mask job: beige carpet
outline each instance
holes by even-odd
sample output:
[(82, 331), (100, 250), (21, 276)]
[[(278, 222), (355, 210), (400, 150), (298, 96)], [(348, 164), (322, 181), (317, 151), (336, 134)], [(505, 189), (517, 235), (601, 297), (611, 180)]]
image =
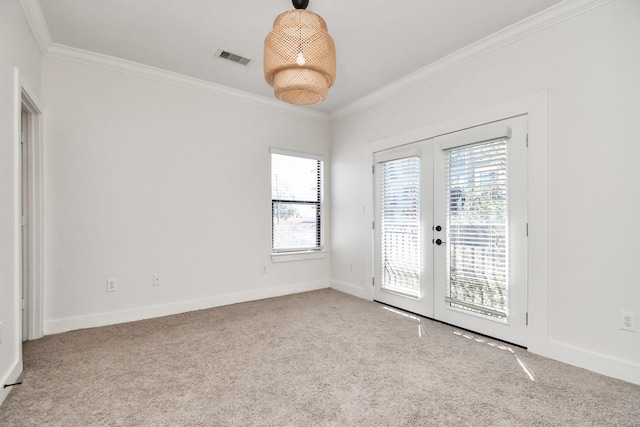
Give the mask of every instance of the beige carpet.
[(640, 426), (640, 387), (532, 355), (525, 351), (424, 319), (411, 316), (331, 290), (324, 290), (113, 326), (54, 335), (25, 344), (23, 384), (14, 388), (0, 409), (0, 426), (460, 426)]

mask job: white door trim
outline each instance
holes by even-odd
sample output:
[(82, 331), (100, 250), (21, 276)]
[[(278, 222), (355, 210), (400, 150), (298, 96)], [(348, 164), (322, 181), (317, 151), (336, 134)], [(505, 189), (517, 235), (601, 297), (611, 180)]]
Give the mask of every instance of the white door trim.
[[(30, 226), (29, 241), (29, 287), (28, 298), (25, 302), (28, 306), (29, 324), (28, 339), (36, 339), (43, 336), (43, 278), (44, 268), (43, 249), (44, 227), (43, 180), (42, 105), (32, 87), (16, 66), (14, 70), (15, 80), (14, 108), (16, 120), (15, 144), (17, 154), (16, 163), (19, 163), (20, 151), (21, 116), (23, 107), (28, 113), (28, 127), (29, 141), (28, 159), (29, 167), (29, 217), (26, 222)], [(22, 286), (21, 255), (17, 259), (17, 275), (16, 280), (17, 286)], [(16, 176), (16, 198), (20, 201), (21, 193), (20, 182), (21, 178)], [(20, 232), (20, 212), (16, 216), (16, 227)], [(15, 304), (19, 304), (16, 311), (21, 314), (19, 297)], [(21, 174), (21, 167), (16, 167), (17, 174)], [(21, 317), (18, 324), (22, 325)]]

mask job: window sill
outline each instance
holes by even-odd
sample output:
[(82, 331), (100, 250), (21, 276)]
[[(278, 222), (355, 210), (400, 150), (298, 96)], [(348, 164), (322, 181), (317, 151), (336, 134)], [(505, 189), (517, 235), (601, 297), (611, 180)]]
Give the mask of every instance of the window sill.
[(302, 252), (273, 253), (272, 252), (271, 258), (273, 263), (296, 261), (316, 259), (321, 259), (326, 258), (328, 252), (324, 251), (304, 251)]

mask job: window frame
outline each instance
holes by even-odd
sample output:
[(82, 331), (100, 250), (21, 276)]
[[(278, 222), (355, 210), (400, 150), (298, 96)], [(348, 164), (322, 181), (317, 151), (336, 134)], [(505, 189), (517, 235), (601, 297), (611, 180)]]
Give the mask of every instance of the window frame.
[[(323, 257), (326, 252), (324, 245), (325, 213), (324, 202), (325, 162), (325, 156), (318, 154), (288, 150), (270, 147), (269, 167), (271, 190), (271, 249), (272, 261), (276, 262), (291, 261), (301, 259), (313, 259)], [(314, 160), (318, 163), (319, 183), (315, 200), (307, 200), (273, 199), (273, 155), (280, 155), (304, 159)], [(283, 203), (304, 206), (316, 206), (315, 237), (315, 246), (304, 248), (284, 248), (276, 249), (274, 246), (274, 216), (276, 203)]]

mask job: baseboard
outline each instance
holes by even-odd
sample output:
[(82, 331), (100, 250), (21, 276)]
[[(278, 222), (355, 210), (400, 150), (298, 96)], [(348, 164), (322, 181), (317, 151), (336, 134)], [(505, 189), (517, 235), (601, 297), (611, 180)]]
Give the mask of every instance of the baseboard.
[(81, 329), (104, 326), (176, 314), (245, 302), (322, 289), (329, 287), (327, 281), (318, 281), (284, 286), (216, 296), (194, 300), (184, 301), (167, 304), (152, 306), (114, 312), (101, 313), (93, 315), (60, 319), (49, 320), (44, 322), (44, 335), (48, 335)]
[[(640, 365), (623, 360), (555, 341), (549, 341), (548, 346), (548, 354), (544, 355), (549, 358), (594, 372), (631, 383), (640, 385)], [(331, 281), (331, 288), (364, 299), (371, 300), (371, 296), (369, 292), (361, 287), (348, 283), (337, 281)]]
[(367, 300), (371, 300), (371, 295), (369, 291), (359, 286), (352, 284), (344, 282), (336, 281), (331, 281), (331, 288), (339, 291), (345, 293)]
[(21, 360), (18, 360), (13, 367), (6, 376), (2, 379), (0, 393), (0, 406), (2, 404), (10, 392), (13, 387), (4, 388), (4, 384), (11, 384), (16, 383), (23, 370), (23, 365)]
[(640, 365), (634, 363), (562, 343), (556, 341), (550, 340), (548, 357), (556, 360), (601, 374), (635, 384), (640, 386)]

